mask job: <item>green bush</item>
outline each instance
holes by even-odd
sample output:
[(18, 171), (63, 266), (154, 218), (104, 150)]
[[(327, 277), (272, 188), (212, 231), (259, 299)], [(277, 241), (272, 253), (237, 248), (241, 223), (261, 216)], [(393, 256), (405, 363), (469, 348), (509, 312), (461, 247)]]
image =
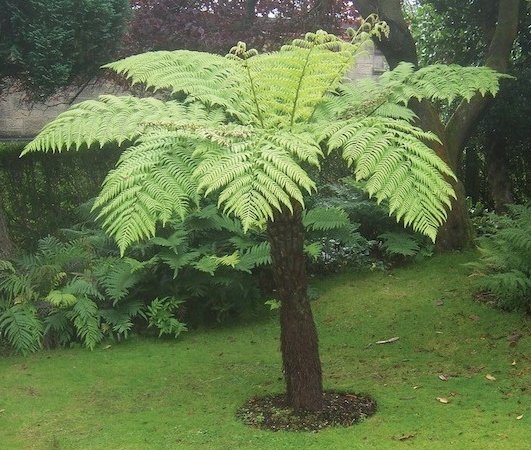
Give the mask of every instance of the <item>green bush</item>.
[(501, 216), (489, 215), (489, 227), (490, 231), (478, 239), (481, 258), (479, 262), (473, 264), (478, 281), (478, 289), (488, 294), (493, 298), (496, 305), (503, 309), (510, 310), (524, 310), (531, 314), (531, 206), (515, 205), (509, 205), (509, 215)]

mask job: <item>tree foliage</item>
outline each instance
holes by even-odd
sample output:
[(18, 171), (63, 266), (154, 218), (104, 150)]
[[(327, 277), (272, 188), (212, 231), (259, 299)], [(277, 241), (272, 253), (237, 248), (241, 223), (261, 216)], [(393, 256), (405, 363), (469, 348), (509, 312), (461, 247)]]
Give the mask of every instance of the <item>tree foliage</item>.
[(125, 52), (129, 54), (157, 50), (188, 49), (224, 54), (236, 41), (244, 41), (256, 48), (269, 49), (296, 36), (302, 35), (306, 30), (321, 28), (331, 31), (338, 31), (346, 24), (352, 25), (358, 21), (358, 14), (350, 1), (311, 0), (303, 2), (298, 1), (260, 0), (205, 1), (189, 0), (180, 1), (170, 0), (132, 0), (133, 16), (124, 42)]
[(0, 80), (9, 77), (18, 80), (24, 90), (39, 98), (47, 97), (59, 88), (68, 85), (78, 77), (89, 79), (101, 64), (107, 62), (119, 45), (130, 10), (128, 0), (106, 0), (102, 1), (84, 0), (29, 0), (21, 2), (0, 0), (0, 59), (2, 63), (0, 70)]

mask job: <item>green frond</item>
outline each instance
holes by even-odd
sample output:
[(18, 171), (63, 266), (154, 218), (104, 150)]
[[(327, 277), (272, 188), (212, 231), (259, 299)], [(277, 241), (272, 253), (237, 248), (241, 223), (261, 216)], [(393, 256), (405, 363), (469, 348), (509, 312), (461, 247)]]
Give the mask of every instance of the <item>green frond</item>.
[(462, 98), (469, 100), (478, 93), (484, 96), (488, 94), (494, 95), (498, 92), (500, 79), (510, 77), (487, 67), (464, 67), (457, 65), (431, 65), (415, 71), (413, 64), (402, 62), (394, 70), (384, 73), (378, 82), (385, 88), (392, 88), (390, 98), (392, 102), (407, 104), (411, 98), (422, 99), (427, 99), (435, 101), (442, 100), (450, 102), (457, 98)]
[(126, 141), (132, 141), (142, 133), (146, 123), (160, 121), (199, 120), (212, 119), (207, 111), (199, 106), (185, 106), (177, 102), (170, 101), (166, 102), (153, 98), (137, 98), (130, 96), (117, 97), (110, 95), (104, 95), (95, 100), (88, 100), (75, 105), (44, 127), (34, 140), (25, 147), (22, 155), (35, 151), (50, 152), (58, 152), (72, 148), (79, 150), (83, 144), (87, 146), (97, 143), (100, 147), (109, 142), (115, 142), (121, 144)]
[(236, 269), (241, 270), (245, 272), (250, 272), (253, 268), (271, 264), (270, 247), (269, 243), (266, 241), (259, 244), (250, 247), (241, 252), (240, 251), (239, 261), (235, 267)]
[(72, 306), (77, 300), (76, 296), (70, 293), (64, 292), (60, 290), (52, 290), (45, 299), (47, 301), (51, 304), (58, 307), (65, 307)]
[(36, 309), (32, 306), (23, 304), (15, 304), (3, 312), (0, 316), (0, 336), (4, 336), (13, 347), (16, 350), (24, 355), (28, 353), (36, 351), (40, 348), (43, 331), (43, 327), (41, 322), (38, 318)]
[(452, 172), (424, 142), (436, 139), (433, 134), (425, 132), (405, 121), (389, 118), (369, 117), (364, 119), (344, 121), (340, 124), (333, 124), (324, 134), (329, 135), (328, 144), (331, 149), (341, 148), (343, 156), (349, 165), (354, 165), (354, 173), (358, 181), (365, 180), (364, 187), (371, 197), (375, 197), (378, 202), (387, 201), (390, 213), (405, 224), (435, 240), (437, 229), (445, 220), (447, 215), (446, 210), (454, 193), (451, 187), (444, 179), (444, 175), (453, 176)]
[(97, 305), (92, 299), (82, 295), (74, 305), (71, 314), (77, 334), (83, 342), (86, 347), (92, 350), (103, 338), (103, 334), (100, 328), (100, 322), (101, 320)]
[(218, 203), (223, 206), (224, 213), (236, 216), (242, 223), (244, 230), (273, 218), (273, 210), (281, 210), (283, 205), (291, 209), (292, 199), (304, 204), (302, 189), (310, 192), (315, 188), (315, 184), (297, 162), (293, 153), (298, 153), (303, 158), (311, 158), (321, 150), (314, 147), (309, 149), (302, 144), (297, 146), (298, 151), (293, 150), (294, 141), (280, 138), (284, 146), (276, 145), (277, 139), (266, 139), (271, 136), (258, 134), (251, 139), (232, 145), (229, 149), (213, 148), (203, 155), (203, 159), (194, 174), (199, 180), (199, 188), (207, 195), (219, 190)]
[(143, 135), (134, 146), (123, 153), (115, 170), (111, 171), (104, 182), (101, 192), (94, 204), (105, 230), (114, 237), (122, 253), (133, 242), (154, 236), (157, 222), (165, 223), (175, 216), (184, 218), (191, 205), (198, 202), (198, 187), (194, 172), (196, 164), (192, 156), (193, 150), (181, 140), (175, 132), (159, 131)]
[(164, 51), (149, 52), (129, 57), (103, 66), (123, 75), (134, 84), (142, 84), (155, 90), (164, 89), (170, 90), (173, 94), (181, 92), (187, 94), (190, 100), (198, 101), (206, 105), (220, 106), (228, 113), (235, 116), (243, 123), (247, 123), (251, 117), (250, 89), (245, 72), (239, 63), (215, 54), (184, 50)]
[(324, 231), (341, 228), (348, 226), (350, 223), (347, 213), (341, 208), (329, 207), (316, 207), (304, 212), (303, 217), (303, 223), (306, 229), (312, 231), (318, 230), (320, 231)]
[(323, 246), (321, 242), (315, 242), (308, 244), (304, 245), (304, 251), (308, 256), (314, 260), (317, 260), (322, 251)]

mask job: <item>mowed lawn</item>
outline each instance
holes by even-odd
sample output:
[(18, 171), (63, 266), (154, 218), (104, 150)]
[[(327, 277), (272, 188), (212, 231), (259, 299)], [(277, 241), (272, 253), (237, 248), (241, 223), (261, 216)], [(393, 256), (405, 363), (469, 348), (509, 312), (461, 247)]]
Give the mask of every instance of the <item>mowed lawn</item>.
[[(325, 388), (372, 394), (378, 403), (378, 413), (357, 426), (329, 429), (319, 433), (262, 431), (245, 426), (235, 418), (235, 410), (250, 396), (280, 392), (283, 388), (278, 339), (279, 330), (275, 313), (265, 321), (188, 332), (175, 342), (137, 339), (90, 351), (82, 349), (45, 351), (28, 357), (0, 357), (0, 449), (354, 449), (531, 449), (531, 351), (530, 322), (521, 316), (498, 311), (472, 301), (470, 270), (462, 265), (476, 256), (472, 253), (437, 256), (430, 261), (385, 273), (345, 274), (314, 283), (322, 295), (313, 304), (320, 335)], [(399, 336), (395, 343), (376, 345), (376, 341)], [(521, 333), (518, 345), (511, 345), (508, 336)]]

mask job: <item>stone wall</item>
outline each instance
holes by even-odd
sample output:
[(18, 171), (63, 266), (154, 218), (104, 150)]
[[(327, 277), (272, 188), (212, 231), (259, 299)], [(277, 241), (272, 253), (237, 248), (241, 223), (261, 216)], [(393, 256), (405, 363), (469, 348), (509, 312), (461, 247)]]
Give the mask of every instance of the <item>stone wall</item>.
[[(124, 94), (124, 91), (109, 83), (96, 83), (88, 86), (80, 92), (75, 89), (69, 90), (45, 103), (29, 105), (25, 101), (22, 93), (11, 93), (0, 98), (0, 138), (6, 139), (13, 138), (29, 138), (35, 136), (44, 125), (55, 118), (59, 114), (69, 108), (72, 104), (89, 99), (94, 98), (103, 93)], [(355, 79), (378, 76), (388, 68), (383, 56), (379, 51), (369, 50), (359, 57), (357, 63), (349, 73), (348, 78)]]

